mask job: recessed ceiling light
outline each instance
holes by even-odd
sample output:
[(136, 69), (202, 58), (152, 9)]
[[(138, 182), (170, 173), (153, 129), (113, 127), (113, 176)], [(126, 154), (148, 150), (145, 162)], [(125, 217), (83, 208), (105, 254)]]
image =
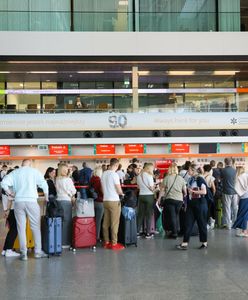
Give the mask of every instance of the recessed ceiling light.
[(49, 78), (48, 80), (47, 78), (46, 82), (50, 82)]
[(69, 75), (70, 78), (74, 77), (72, 76), (74, 75)]
[(195, 73), (195, 71), (169, 71), (168, 74), (174, 76), (174, 75), (177, 76), (183, 75), (181, 76), (186, 75), (194, 75)]
[(241, 71), (230, 70), (224, 71), (226, 70), (222, 71), (214, 71), (214, 75), (235, 75), (237, 73)]
[(79, 71), (76, 73), (81, 74), (101, 74), (105, 72), (103, 71)]
[(55, 74), (59, 72), (55, 71), (31, 71), (28, 73), (35, 74)]
[(9, 74), (11, 72), (7, 71), (0, 71), (1, 74)]
[(138, 74), (142, 76), (145, 76), (150, 74), (150, 71), (139, 71)]

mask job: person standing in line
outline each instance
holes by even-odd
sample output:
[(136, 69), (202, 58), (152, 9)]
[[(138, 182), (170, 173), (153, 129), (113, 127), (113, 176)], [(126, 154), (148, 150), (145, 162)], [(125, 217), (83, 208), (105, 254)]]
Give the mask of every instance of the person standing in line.
[(225, 158), (224, 163), (225, 161), (225, 166), (226, 167), (221, 170), (221, 178), (223, 186), (222, 204), (223, 214), (223, 228), (231, 229), (232, 227), (232, 222), (234, 223), (237, 217), (238, 207), (238, 196), (235, 190), (236, 171), (233, 167), (233, 162), (232, 158)]
[(154, 195), (155, 186), (153, 178), (153, 175), (154, 167), (152, 163), (146, 163), (143, 169), (137, 178), (137, 182), (140, 192), (139, 190), (138, 207), (138, 236), (140, 236), (140, 232), (142, 225), (145, 220), (146, 224), (146, 231), (145, 238), (149, 239), (153, 236), (150, 233), (151, 222), (151, 218), (153, 213)]
[(3, 165), (1, 170), (0, 171), (0, 199), (2, 195), (2, 192), (1, 183), (4, 177), (7, 173), (8, 169), (8, 166), (7, 165)]
[(190, 161), (186, 161), (183, 167), (183, 168), (179, 173), (180, 176), (184, 179), (186, 184), (187, 184), (188, 180), (189, 182), (190, 177), (188, 172), (190, 165), (191, 167), (191, 163)]
[(195, 221), (196, 221), (199, 229), (199, 234), (201, 245), (198, 249), (205, 249), (208, 247), (207, 240), (207, 224), (208, 206), (206, 197), (207, 191), (207, 186), (205, 180), (199, 174), (195, 165), (191, 165), (188, 171), (191, 177), (188, 183), (188, 189), (189, 199), (186, 211), (185, 230), (182, 244), (177, 245), (177, 249), (182, 250), (188, 250), (188, 245)]
[(160, 203), (162, 195), (166, 196), (163, 205), (163, 214), (165, 223), (169, 225), (168, 230), (164, 223), (165, 231), (171, 231), (171, 234), (167, 237), (176, 239), (178, 235), (179, 229), (179, 213), (181, 208), (183, 204), (183, 199), (187, 193), (185, 180), (180, 176), (178, 174), (178, 166), (174, 163), (169, 167), (167, 176), (165, 177), (161, 186), (161, 190), (158, 201)]
[[(22, 167), (15, 170), (3, 178), (2, 185), (7, 194), (15, 199), (14, 212), (16, 219), (21, 252), (20, 259), (24, 261), (28, 259), (27, 255), (26, 236), (26, 219), (28, 216), (30, 223), (31, 229), (33, 234), (35, 245), (35, 252), (34, 257), (38, 259), (48, 256), (41, 249), (41, 242), (40, 219), (40, 207), (37, 202), (38, 196), (37, 190), (37, 186), (43, 190), (45, 196), (45, 200), (48, 201), (48, 186), (46, 181), (41, 173), (36, 169), (31, 167), (31, 160), (25, 159), (22, 163)], [(9, 189), (13, 189), (13, 192)]]
[(236, 236), (241, 237), (248, 237), (248, 227), (247, 229), (248, 223), (248, 175), (245, 171), (244, 167), (237, 167), (237, 177), (235, 187), (235, 189), (238, 195), (240, 200), (239, 203), (237, 218), (233, 225), (233, 228), (238, 230), (237, 231)]
[(67, 164), (60, 164), (58, 170), (58, 175), (56, 179), (56, 181), (57, 201), (60, 201), (62, 208), (63, 206), (64, 214), (62, 230), (62, 242), (63, 248), (68, 248), (71, 246), (72, 238), (72, 210), (73, 198), (77, 192), (74, 185), (72, 180), (68, 175), (68, 171), (69, 169)]
[[(81, 185), (85, 186), (89, 185), (90, 180), (92, 173), (92, 169), (87, 166), (86, 162), (83, 162), (82, 167), (83, 165), (83, 170), (82, 168), (79, 172), (79, 181)], [(86, 188), (82, 188), (80, 191), (81, 197), (83, 199), (87, 199), (87, 195)]]
[(100, 233), (102, 220), (104, 212), (103, 201), (103, 194), (101, 182), (102, 173), (102, 168), (103, 167), (99, 166), (95, 168), (93, 172), (93, 175), (90, 180), (90, 186), (93, 187), (93, 188), (97, 195), (97, 197), (94, 202), (95, 215), (96, 219), (97, 239), (99, 242), (100, 238)]
[[(215, 182), (215, 178), (212, 175), (213, 171), (211, 165), (209, 164), (203, 166), (204, 174), (203, 172), (203, 177), (205, 180), (213, 195), (214, 196), (216, 192)], [(208, 217), (209, 222), (208, 229), (214, 229), (215, 225), (215, 206), (214, 202), (210, 202), (212, 203), (208, 203), (208, 213), (209, 219)]]
[(49, 166), (45, 173), (44, 177), (47, 182), (48, 186), (48, 190), (49, 200), (51, 199), (55, 199), (57, 195), (56, 189), (55, 185), (56, 171), (54, 168), (50, 167)]
[(74, 165), (72, 167), (72, 172), (71, 176), (74, 183), (78, 183), (79, 181), (79, 174), (78, 167)]
[[(121, 210), (120, 196), (124, 196), (123, 191), (122, 191), (118, 174), (116, 172), (119, 166), (119, 162), (116, 158), (112, 158), (110, 161), (109, 169), (103, 173), (102, 178), (103, 198), (104, 211), (103, 228), (103, 232), (104, 242), (103, 247), (106, 249), (119, 250), (123, 250), (124, 246), (118, 243), (117, 244), (117, 239)], [(109, 233), (109, 228), (111, 228), (111, 236), (112, 242), (110, 242)]]
[(117, 171), (117, 175), (118, 174), (120, 181), (120, 183), (123, 184), (125, 179), (125, 174), (122, 169), (122, 165), (120, 163)]
[[(8, 224), (9, 230), (6, 237), (2, 253), (2, 256), (5, 256), (6, 258), (11, 257), (18, 257), (21, 255), (20, 254), (12, 250), (13, 248), (14, 243), (18, 233), (17, 232), (17, 226), (15, 217), (14, 212), (14, 202), (12, 197), (8, 196), (4, 190), (2, 190), (2, 201), (4, 213), (4, 217), (6, 218), (6, 223)], [(9, 170), (8, 170), (7, 174), (11, 173), (13, 170), (11, 169)]]

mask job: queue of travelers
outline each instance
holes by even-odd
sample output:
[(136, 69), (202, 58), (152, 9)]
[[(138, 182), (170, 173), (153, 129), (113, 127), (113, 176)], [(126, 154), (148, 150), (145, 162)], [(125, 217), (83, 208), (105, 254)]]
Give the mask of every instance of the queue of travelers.
[[(103, 249), (121, 250), (125, 247), (118, 242), (118, 233), (122, 202), (123, 197), (132, 189), (139, 200), (136, 209), (137, 215), (137, 237), (151, 239), (158, 231), (151, 232), (151, 223), (161, 218), (166, 238), (177, 239), (180, 234), (183, 238), (182, 242), (175, 247), (180, 250), (187, 250), (189, 246), (189, 241), (195, 229), (199, 235), (200, 244), (199, 249), (206, 249), (208, 245), (207, 235), (209, 230), (213, 230), (218, 225), (226, 229), (236, 228), (236, 235), (240, 237), (248, 237), (248, 175), (243, 167), (236, 167), (233, 158), (225, 158), (224, 163), (220, 162), (216, 165), (215, 160), (203, 166), (198, 166), (195, 162), (186, 161), (182, 168), (173, 162), (169, 167), (163, 178), (161, 173), (155, 169), (153, 163), (146, 163), (142, 166), (135, 158), (125, 172), (117, 159), (113, 157), (108, 165), (96, 166), (93, 171), (84, 161), (82, 171), (75, 166), (71, 168), (66, 164), (60, 163), (57, 170), (51, 167), (47, 169), (44, 176), (37, 170), (32, 167), (31, 160), (27, 159), (22, 162), (22, 166), (13, 170), (8, 170), (4, 165), (0, 174), (1, 178), (2, 198), (4, 213), (9, 229), (2, 253), (6, 257), (18, 257), (22, 260), (27, 260), (26, 231), (26, 219), (29, 218), (35, 244), (34, 257), (38, 259), (48, 256), (41, 250), (40, 208), (37, 202), (38, 196), (37, 187), (41, 188), (47, 202), (55, 199), (60, 202), (64, 212), (63, 222), (62, 239), (63, 248), (70, 248), (72, 240), (72, 219), (75, 197), (88, 198), (86, 185), (93, 188), (97, 196), (94, 202), (97, 241), (102, 243)], [(14, 251), (13, 246), (18, 233), (20, 244), (20, 254)], [(220, 201), (222, 205), (222, 223), (218, 224), (220, 211), (216, 209)]]

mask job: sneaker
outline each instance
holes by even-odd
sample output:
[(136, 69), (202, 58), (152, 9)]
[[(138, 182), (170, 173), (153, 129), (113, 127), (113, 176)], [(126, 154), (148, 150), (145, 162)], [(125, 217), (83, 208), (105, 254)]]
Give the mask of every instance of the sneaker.
[(208, 247), (208, 245), (203, 244), (198, 248), (201, 249), (207, 249)]
[(8, 249), (7, 251), (6, 249), (5, 257), (19, 257), (20, 255), (20, 253), (18, 253), (10, 249)]
[(47, 254), (42, 251), (38, 253), (36, 253), (34, 254), (34, 258), (38, 259), (42, 258), (46, 258), (49, 256)]
[(150, 234), (146, 234), (145, 237), (145, 239), (150, 239), (154, 236)]
[(21, 261), (27, 261), (28, 259), (27, 253), (25, 254), (21, 253), (19, 257)]
[(137, 238), (140, 238), (144, 235), (142, 233), (137, 233)]
[(179, 250), (188, 250), (188, 246), (180, 244), (175, 247)]
[(114, 250), (122, 250), (126, 248), (122, 245), (123, 244), (118, 243), (113, 245), (112, 245), (111, 249)]
[(103, 248), (106, 249), (111, 249), (112, 247), (112, 246), (111, 242), (104, 242), (103, 244)]
[(2, 256), (5, 256), (6, 251), (4, 249), (1, 253)]

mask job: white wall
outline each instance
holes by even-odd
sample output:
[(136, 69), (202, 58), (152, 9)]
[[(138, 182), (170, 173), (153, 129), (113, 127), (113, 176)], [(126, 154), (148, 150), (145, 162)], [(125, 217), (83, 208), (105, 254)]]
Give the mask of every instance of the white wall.
[(26, 55), (34, 56), (38, 55), (49, 56), (190, 56), (209, 56), (216, 55), (221, 56), (232, 55), (230, 56), (243, 55), (247, 55), (248, 43), (248, 32), (0, 32), (0, 42), (1, 40), (0, 54), (9, 56), (14, 55)]

